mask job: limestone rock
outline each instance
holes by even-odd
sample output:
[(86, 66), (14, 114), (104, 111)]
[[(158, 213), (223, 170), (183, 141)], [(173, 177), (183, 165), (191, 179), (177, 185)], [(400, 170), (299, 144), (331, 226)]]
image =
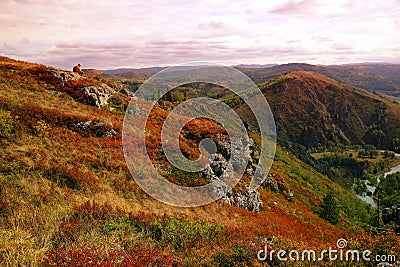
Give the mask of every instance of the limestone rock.
[[(116, 83), (110, 83), (110, 85), (104, 83), (99, 84), (101, 85), (93, 85), (82, 88), (81, 91), (88, 95), (89, 100), (89, 104), (100, 108), (104, 106), (108, 105), (110, 100), (114, 94), (119, 93), (125, 96), (134, 97), (134, 93), (128, 90), (124, 85)], [(64, 85), (65, 82), (78, 80), (83, 77), (79, 74), (74, 72), (52, 69), (46, 71), (55, 77), (55, 78), (59, 79), (61, 84)]]
[(65, 82), (71, 80), (77, 80), (81, 78), (81, 77), (82, 76), (77, 73), (72, 72), (68, 71), (56, 70), (49, 70), (47, 71), (62, 82)]
[(78, 122), (78, 123), (72, 125), (72, 130), (76, 132), (81, 132), (85, 135), (92, 136), (96, 136), (101, 138), (106, 137), (111, 137), (116, 135), (117, 133), (113, 128), (113, 124), (110, 122), (105, 122), (93, 121), (89, 120), (89, 121), (82, 122)]
[(271, 190), (274, 192), (278, 192), (279, 190), (279, 186), (278, 181), (274, 179), (275, 175), (271, 173), (269, 173), (262, 185), (262, 186)]
[(230, 205), (238, 206), (240, 208), (252, 211), (258, 212), (262, 209), (263, 205), (263, 204), (260, 198), (260, 193), (251, 188), (248, 187), (244, 192), (233, 192), (232, 190), (228, 191), (222, 199)]
[(116, 92), (114, 89), (107, 85), (108, 84), (103, 83), (103, 84), (96, 86), (91, 86), (85, 87), (81, 90), (88, 95), (90, 100), (91, 100), (93, 105), (99, 108), (100, 108), (107, 105), (112, 97)]
[[(209, 164), (202, 172), (202, 175), (206, 180), (217, 181), (216, 185), (214, 189), (216, 194), (225, 202), (230, 205), (253, 211), (259, 212), (263, 206), (259, 192), (255, 191), (254, 189), (250, 188), (248, 184), (242, 180), (240, 180), (237, 186), (239, 189), (232, 190), (230, 186), (223, 182), (233, 178), (236, 170), (244, 168), (246, 172), (254, 173), (257, 166), (254, 162), (255, 161), (252, 157), (254, 150), (254, 142), (251, 140), (239, 140), (231, 147), (229, 143), (225, 140), (218, 140), (217, 154), (215, 154), (214, 161)], [(246, 160), (239, 155), (250, 153), (246, 167)], [(231, 163), (229, 163), (229, 158), (233, 156)]]

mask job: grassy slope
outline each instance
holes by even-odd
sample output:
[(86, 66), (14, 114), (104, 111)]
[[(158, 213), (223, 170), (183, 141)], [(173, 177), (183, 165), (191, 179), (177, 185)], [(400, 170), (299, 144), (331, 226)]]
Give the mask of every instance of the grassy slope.
[[(66, 265), (93, 265), (97, 263), (108, 265), (140, 266), (147, 263), (166, 265), (176, 263), (195, 265), (201, 263), (207, 263), (213, 266), (223, 262), (243, 262), (247, 265), (256, 264), (256, 251), (260, 249), (263, 238), (273, 235), (281, 239), (281, 248), (325, 248), (328, 244), (333, 246), (338, 237), (352, 238), (353, 234), (330, 224), (320, 218), (311, 211), (321, 202), (321, 198), (329, 188), (334, 188), (341, 203), (347, 198), (356, 204), (354, 197), (280, 148), (272, 170), (280, 174), (290, 186), (295, 195), (295, 202), (288, 202), (280, 195), (261, 188), (261, 196), (266, 208), (259, 213), (250, 212), (218, 202), (195, 208), (180, 208), (168, 206), (154, 200), (143, 192), (134, 182), (127, 171), (122, 152), (120, 130), (123, 117), (112, 113), (79, 103), (66, 94), (59, 96), (48, 93), (46, 89), (63, 89), (60, 85), (43, 81), (39, 73), (46, 67), (0, 58), (0, 108), (11, 112), (14, 119), (13, 134), (0, 142), (0, 257), (1, 265)], [(118, 133), (116, 137), (100, 138), (69, 130), (69, 125), (73, 122), (84, 121), (89, 119), (112, 122)], [(70, 85), (77, 90), (82, 84), (100, 82), (93, 78), (85, 78)], [(351, 226), (348, 215), (342, 214), (341, 227)], [(362, 235), (363, 239), (356, 244), (368, 241), (368, 235)]]

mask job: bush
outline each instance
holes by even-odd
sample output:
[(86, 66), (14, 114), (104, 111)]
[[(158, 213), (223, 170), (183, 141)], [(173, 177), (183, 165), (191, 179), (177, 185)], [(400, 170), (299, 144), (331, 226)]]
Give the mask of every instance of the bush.
[(7, 138), (9, 137), (12, 131), (13, 125), (13, 119), (9, 111), (1, 110), (0, 108), (0, 139)]
[(152, 248), (141, 243), (137, 243), (133, 247), (121, 248), (107, 248), (107, 246), (103, 244), (98, 244), (87, 246), (80, 244), (65, 248), (56, 248), (49, 252), (46, 258), (40, 263), (44, 266), (128, 266), (172, 266), (172, 257), (164, 255), (160, 249)]
[(213, 258), (212, 266), (226, 267), (245, 266), (253, 266), (252, 261), (254, 253), (253, 253), (239, 244), (235, 244), (230, 254), (225, 254), (227, 253), (221, 252), (217, 253)]
[(151, 236), (165, 246), (171, 244), (178, 251), (182, 252), (197, 246), (207, 244), (220, 236), (223, 230), (223, 225), (207, 223), (201, 221), (178, 219), (173, 217), (166, 221), (156, 220), (151, 224)]
[(359, 179), (355, 178), (354, 181), (354, 183), (353, 188), (357, 195), (362, 195), (368, 191), (367, 188), (366, 184), (365, 184), (364, 180)]
[(40, 120), (36, 123), (38, 124), (34, 126), (35, 131), (36, 135), (41, 136), (45, 135), (49, 129), (50, 127), (44, 120)]

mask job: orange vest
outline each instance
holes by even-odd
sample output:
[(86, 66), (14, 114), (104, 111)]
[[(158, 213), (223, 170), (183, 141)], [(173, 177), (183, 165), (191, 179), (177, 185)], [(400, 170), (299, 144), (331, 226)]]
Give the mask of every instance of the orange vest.
[(77, 73), (81, 72), (81, 70), (79, 66), (75, 66), (73, 69), (73, 72), (77, 72)]

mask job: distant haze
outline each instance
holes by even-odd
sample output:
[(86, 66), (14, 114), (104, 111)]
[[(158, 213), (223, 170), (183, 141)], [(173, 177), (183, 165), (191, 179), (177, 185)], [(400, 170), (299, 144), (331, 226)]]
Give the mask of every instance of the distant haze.
[(0, 4), (0, 54), (19, 59), (68, 69), (80, 62), (83, 68), (109, 69), (163, 66), (196, 61), (209, 61), (222, 63), (227, 65), (250, 64), (278, 64), (296, 62), (303, 62), (313, 64), (335, 64), (369, 62), (379, 62), (400, 63), (400, 0), (340, 0), (334, 1), (312, 0), (231, 1), (227, 0), (201, 0), (197, 1), (175, 0), (171, 1), (151, 0), (144, 1), (126, 0), (105, 1), (101, 0), (90, 0), (86, 1), (2, 0)]

